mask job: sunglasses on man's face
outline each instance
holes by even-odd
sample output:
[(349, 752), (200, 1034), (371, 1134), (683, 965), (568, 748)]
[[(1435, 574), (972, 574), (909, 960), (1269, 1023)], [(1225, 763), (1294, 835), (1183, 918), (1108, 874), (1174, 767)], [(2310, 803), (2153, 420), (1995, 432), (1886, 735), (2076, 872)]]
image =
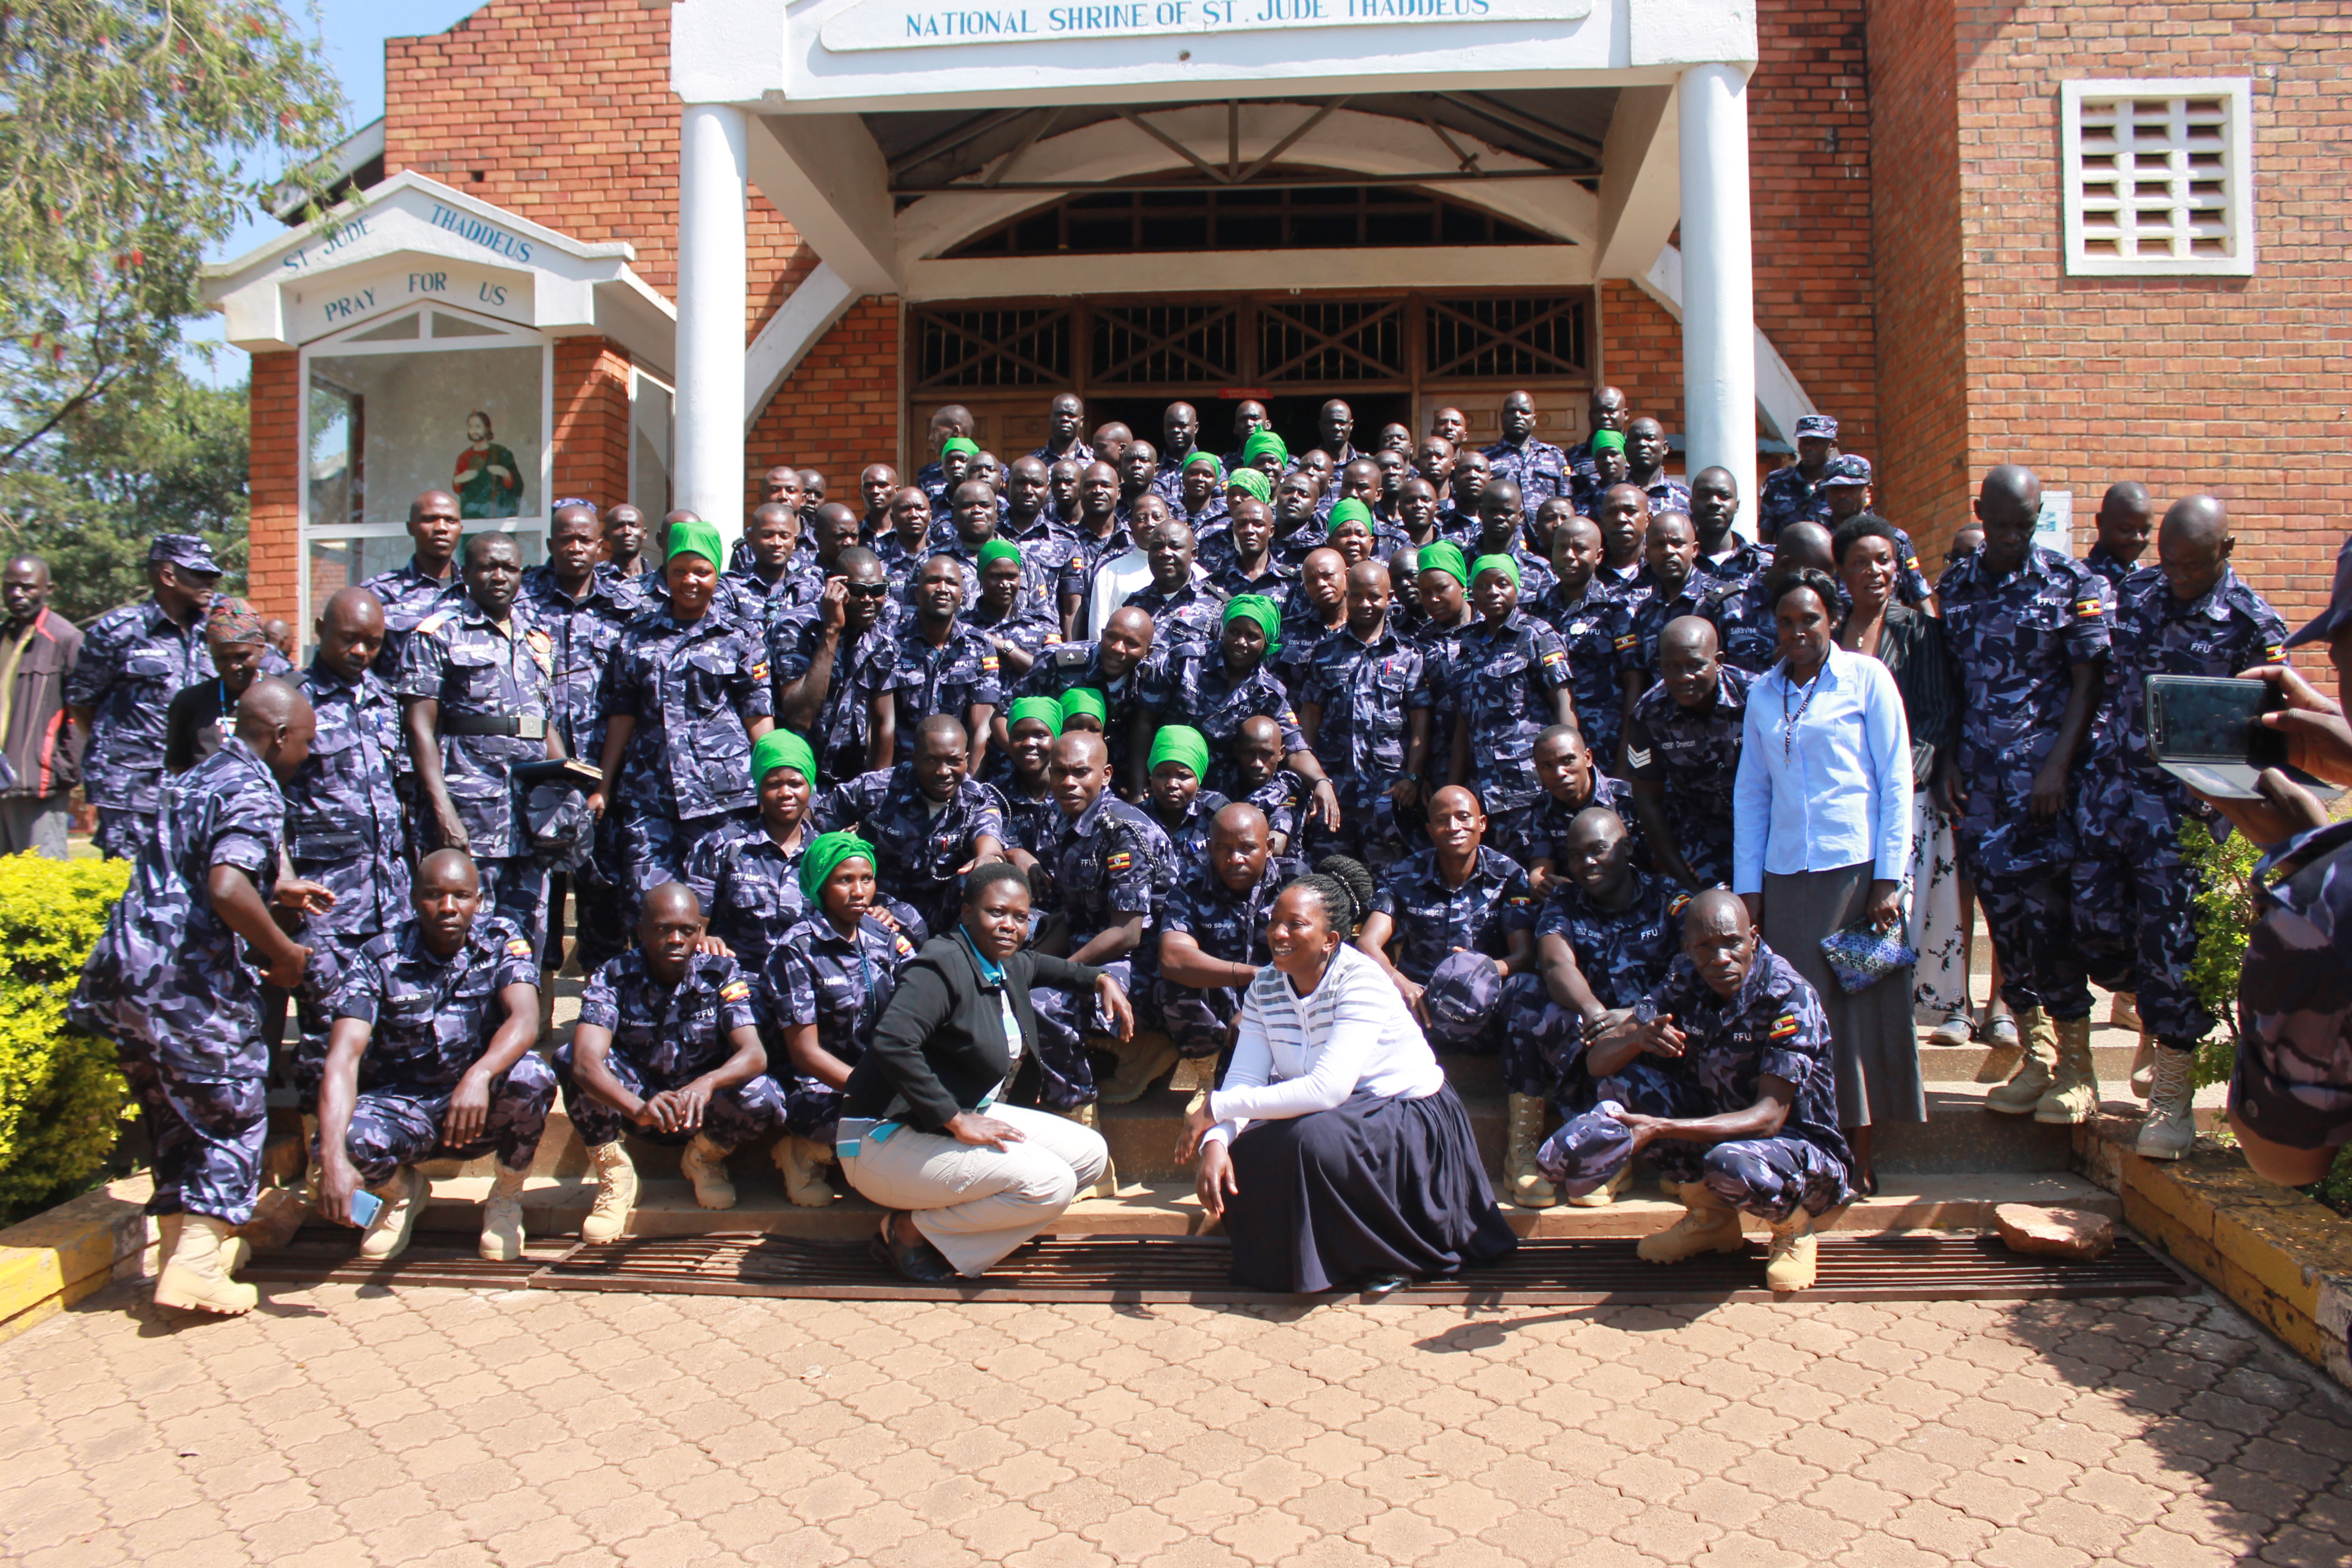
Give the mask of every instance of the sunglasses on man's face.
[(864, 599), (881, 599), (887, 597), (889, 591), (887, 584), (847, 584), (845, 590), (848, 596)]

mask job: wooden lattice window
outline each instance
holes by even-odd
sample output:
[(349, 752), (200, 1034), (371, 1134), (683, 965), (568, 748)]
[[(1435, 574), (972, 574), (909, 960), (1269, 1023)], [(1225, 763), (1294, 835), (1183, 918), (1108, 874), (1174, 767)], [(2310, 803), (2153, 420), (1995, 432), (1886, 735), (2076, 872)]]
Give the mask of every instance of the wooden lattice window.
[(1241, 311), (1235, 304), (1097, 304), (1093, 307), (1091, 384), (1095, 385), (1232, 384), (1240, 379)]
[(1426, 333), (1424, 374), (1433, 379), (1507, 379), (1582, 375), (1587, 369), (1586, 300), (1580, 297), (1496, 296), (1450, 300), (1426, 299), (1424, 305)]
[(1259, 380), (1265, 384), (1405, 380), (1409, 375), (1405, 300), (1294, 300), (1261, 305)]
[(1001, 308), (918, 309), (913, 312), (917, 386), (923, 388), (1061, 387), (1071, 385), (1073, 321), (1069, 308), (1025, 306)]

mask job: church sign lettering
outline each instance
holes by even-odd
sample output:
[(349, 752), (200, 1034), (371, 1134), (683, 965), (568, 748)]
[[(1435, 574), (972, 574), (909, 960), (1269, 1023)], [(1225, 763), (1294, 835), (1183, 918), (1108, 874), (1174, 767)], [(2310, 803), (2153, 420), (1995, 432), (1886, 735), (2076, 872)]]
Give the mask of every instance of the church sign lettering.
[(821, 42), (831, 52), (996, 43), (1136, 37), (1201, 37), (1223, 34), (1341, 26), (1410, 26), (1428, 24), (1575, 22), (1589, 16), (1591, 0), (1124, 0), (1105, 4), (1030, 4), (964, 6), (918, 0), (871, 0), (826, 19), (820, 32)]

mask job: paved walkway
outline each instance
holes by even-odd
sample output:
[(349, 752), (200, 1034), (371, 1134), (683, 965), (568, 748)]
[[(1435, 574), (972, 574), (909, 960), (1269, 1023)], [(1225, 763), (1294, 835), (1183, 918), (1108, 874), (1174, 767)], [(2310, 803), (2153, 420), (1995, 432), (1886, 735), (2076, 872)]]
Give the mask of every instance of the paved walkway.
[(2135, 1565), (2342, 1563), (2352, 1557), (2352, 1405), (2211, 1297), (2124, 1302), (1475, 1311), (1382, 1306), (1294, 1310), (866, 1304), (341, 1287), (276, 1291), (249, 1319), (210, 1322), (152, 1313), (142, 1287), (121, 1286), (0, 1347), (0, 1558), (25, 1563), (511, 1564), (1735, 1564), (1896, 1568), (1958, 1561), (2011, 1568), (2113, 1560)]

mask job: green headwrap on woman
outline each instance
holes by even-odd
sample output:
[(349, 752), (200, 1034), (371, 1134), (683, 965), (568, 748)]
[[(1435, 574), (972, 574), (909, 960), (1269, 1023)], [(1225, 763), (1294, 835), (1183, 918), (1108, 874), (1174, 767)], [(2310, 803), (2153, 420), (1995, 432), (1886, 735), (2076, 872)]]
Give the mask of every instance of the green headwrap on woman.
[(1265, 640), (1265, 655), (1271, 656), (1279, 646), (1280, 610), (1273, 599), (1263, 595), (1246, 594), (1236, 596), (1227, 603), (1223, 612), (1222, 624), (1230, 624), (1237, 616), (1245, 616), (1256, 622), (1263, 630)]
[(1007, 717), (1008, 730), (1025, 720), (1034, 720), (1044, 724), (1051, 736), (1059, 738), (1064, 716), (1062, 707), (1055, 699), (1038, 696), (1014, 698), (1010, 706)]
[(1023, 558), (1018, 546), (1010, 541), (996, 536), (982, 544), (978, 553), (978, 565), (983, 569), (997, 560), (1009, 559), (1019, 564)]
[(1373, 515), (1369, 506), (1361, 500), (1353, 497), (1340, 500), (1332, 507), (1328, 519), (1328, 533), (1336, 533), (1344, 525), (1350, 522), (1360, 524), (1368, 533), (1373, 531)]
[(1286, 445), (1279, 435), (1268, 428), (1260, 428), (1253, 433), (1244, 443), (1242, 452), (1243, 462), (1246, 465), (1255, 467), (1260, 458), (1270, 453), (1287, 464), (1289, 458)]
[(1108, 713), (1107, 700), (1101, 691), (1089, 688), (1074, 688), (1062, 695), (1059, 704), (1063, 725), (1066, 727), (1071, 718), (1079, 713), (1090, 714), (1098, 724), (1107, 728)]
[(843, 861), (860, 858), (872, 866), (877, 864), (873, 846), (852, 832), (834, 832), (818, 836), (805, 849), (799, 870), (800, 884), (806, 898), (822, 905), (821, 889)]
[(1489, 571), (1499, 571), (1508, 576), (1515, 588), (1521, 584), (1521, 574), (1517, 563), (1511, 556), (1499, 554), (1480, 555), (1470, 563), (1471, 582), (1475, 583), (1479, 576)]
[(1222, 461), (1215, 454), (1202, 450), (1194, 453), (1183, 465), (1183, 470), (1188, 471), (1192, 468), (1205, 465), (1211, 468), (1215, 478), (1221, 482), (1225, 479)]
[(1603, 428), (1595, 431), (1591, 438), (1590, 446), (1593, 451), (1609, 450), (1623, 451), (1625, 445), (1623, 435), (1612, 429)]
[(1437, 541), (1419, 548), (1417, 554), (1418, 571), (1424, 572), (1434, 570), (1444, 571), (1465, 588), (1469, 585), (1470, 577), (1467, 564), (1459, 547), (1449, 541)]
[(1272, 500), (1272, 487), (1265, 475), (1255, 468), (1244, 467), (1234, 471), (1225, 481), (1228, 489), (1238, 489), (1263, 503), (1270, 504)]
[(940, 447), (940, 458), (951, 452), (961, 452), (970, 456), (978, 456), (981, 450), (975, 442), (966, 437), (955, 437), (945, 440)]
[(781, 766), (797, 772), (807, 784), (814, 786), (817, 781), (817, 770), (812, 748), (800, 735), (783, 729), (773, 729), (753, 743), (751, 753), (751, 776), (755, 789), (761, 786), (770, 772)]
[(1205, 777), (1211, 755), (1207, 741), (1196, 728), (1172, 723), (1162, 727), (1156, 733), (1149, 756), (1149, 768), (1155, 771), (1162, 763), (1174, 762), (1188, 767), (1197, 779)]
[(698, 520), (676, 522), (670, 527), (665, 561), (673, 560), (681, 554), (695, 554), (708, 560), (715, 566), (723, 568), (727, 558), (727, 551), (717, 528), (711, 523)]

